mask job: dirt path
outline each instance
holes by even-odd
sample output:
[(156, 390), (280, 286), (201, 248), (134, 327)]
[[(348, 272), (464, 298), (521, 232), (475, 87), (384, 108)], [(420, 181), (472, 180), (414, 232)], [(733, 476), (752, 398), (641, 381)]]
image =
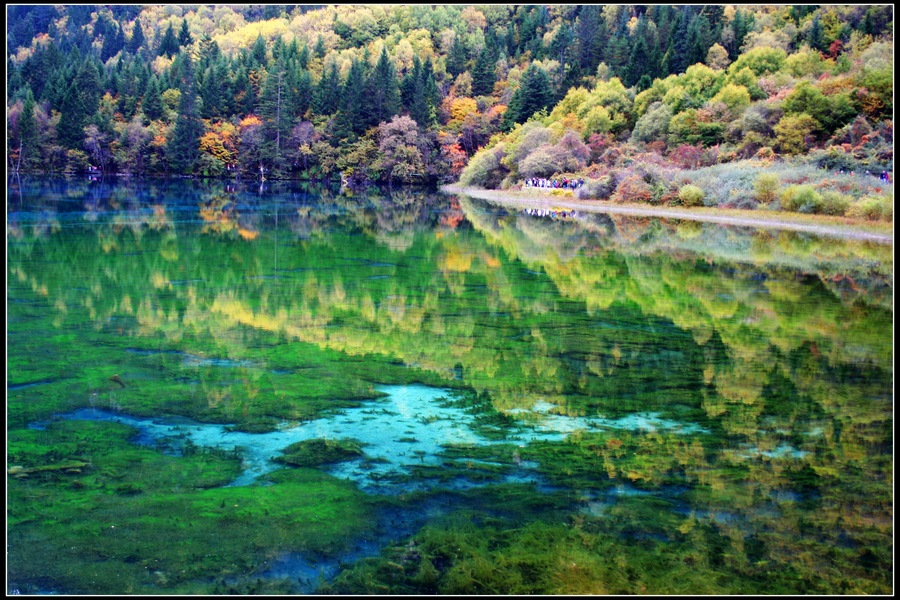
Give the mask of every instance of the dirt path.
[(623, 214), (623, 215), (693, 220), (739, 226), (798, 231), (846, 239), (866, 240), (889, 244), (893, 244), (893, 234), (870, 231), (848, 224), (812, 223), (793, 220), (782, 213), (756, 214), (746, 210), (747, 216), (732, 214), (737, 211), (729, 211), (729, 214), (714, 214), (715, 209), (691, 209), (617, 204), (606, 202), (588, 201), (542, 194), (536, 191), (522, 192), (512, 192), (447, 185), (440, 188), (445, 192), (462, 194), (507, 206), (526, 207), (554, 207), (599, 213)]

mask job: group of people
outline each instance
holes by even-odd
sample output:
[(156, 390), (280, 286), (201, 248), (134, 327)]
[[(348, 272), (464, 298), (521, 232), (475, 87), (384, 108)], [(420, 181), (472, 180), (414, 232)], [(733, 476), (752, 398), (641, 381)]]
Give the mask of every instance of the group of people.
[(526, 187), (548, 188), (555, 189), (575, 189), (584, 184), (584, 179), (569, 179), (564, 177), (562, 178), (551, 179), (543, 178), (527, 178), (524, 183)]

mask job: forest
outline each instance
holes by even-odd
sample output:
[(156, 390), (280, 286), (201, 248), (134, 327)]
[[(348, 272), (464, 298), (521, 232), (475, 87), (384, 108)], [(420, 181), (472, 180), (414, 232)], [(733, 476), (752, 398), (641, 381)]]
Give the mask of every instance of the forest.
[[(776, 203), (784, 210), (891, 220), (893, 199), (893, 5), (444, 5), (19, 5), (7, 7), (7, 168), (15, 172), (92, 172), (108, 174), (271, 178), (430, 185), (452, 182), (491, 188), (517, 189), (527, 177), (586, 177), (579, 198), (749, 208)], [(781, 173), (761, 173), (765, 165)]]

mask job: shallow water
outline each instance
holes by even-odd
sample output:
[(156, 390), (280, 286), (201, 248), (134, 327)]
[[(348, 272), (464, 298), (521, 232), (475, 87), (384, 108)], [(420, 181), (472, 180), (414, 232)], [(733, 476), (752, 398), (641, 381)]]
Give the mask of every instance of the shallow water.
[[(405, 190), (354, 194), (308, 185), (235, 185), (197, 181), (22, 180), (8, 185), (8, 591), (30, 593), (599, 593), (883, 593), (890, 588), (892, 535), (893, 261), (891, 246), (706, 224), (576, 213), (564, 221), (498, 208), (461, 196)], [(317, 441), (298, 467), (277, 461), (300, 442)], [(577, 556), (583, 570), (574, 573), (561, 556)]]

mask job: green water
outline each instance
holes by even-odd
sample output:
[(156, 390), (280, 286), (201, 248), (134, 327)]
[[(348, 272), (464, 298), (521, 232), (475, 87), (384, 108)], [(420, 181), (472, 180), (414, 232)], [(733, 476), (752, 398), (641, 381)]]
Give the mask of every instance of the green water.
[(465, 197), (410, 190), (357, 193), (304, 185), (174, 181), (19, 180), (8, 181), (7, 250), (7, 576), (9, 593), (141, 594), (228, 593), (442, 594), (885, 594), (893, 591), (893, 248), (889, 245), (695, 223), (581, 214), (552, 219), (499, 208)]

